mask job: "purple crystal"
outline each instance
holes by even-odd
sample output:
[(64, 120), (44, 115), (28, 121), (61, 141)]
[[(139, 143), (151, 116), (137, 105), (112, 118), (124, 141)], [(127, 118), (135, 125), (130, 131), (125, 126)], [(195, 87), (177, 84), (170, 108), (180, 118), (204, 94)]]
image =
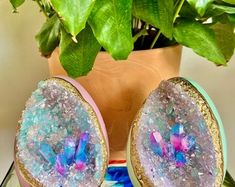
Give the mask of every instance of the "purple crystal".
[(171, 161), (174, 161), (175, 159), (175, 150), (173, 145), (169, 143), (167, 145), (167, 155), (166, 153), (167, 158)]
[(58, 154), (56, 157), (56, 161), (55, 168), (57, 172), (64, 176), (67, 170), (67, 160), (64, 154), (62, 153), (63, 154)]
[(154, 131), (156, 132), (152, 132), (150, 135), (150, 139), (151, 147), (154, 153), (162, 157), (163, 156), (166, 154), (166, 145), (161, 135), (158, 131)]
[(87, 146), (89, 139), (89, 133), (87, 132), (85, 132), (80, 135), (80, 139), (78, 147), (76, 151), (75, 158), (75, 164), (76, 162), (75, 168), (78, 170), (84, 170), (86, 165), (87, 157)]
[(181, 150), (185, 152), (187, 152), (194, 149), (196, 145), (196, 138), (192, 135), (187, 135), (189, 136), (185, 136), (182, 140), (181, 145)]
[(156, 132), (152, 132), (150, 135), (150, 140), (152, 144), (158, 144), (162, 143), (163, 139), (161, 135), (158, 131), (154, 131)]
[(170, 132), (170, 143), (166, 143), (161, 135), (158, 131), (155, 131), (150, 134), (150, 138), (151, 148), (155, 154), (156, 154), (162, 157), (164, 156), (169, 162), (175, 161), (176, 165), (176, 167), (183, 167), (187, 161), (186, 158), (186, 153), (194, 148), (195, 148), (196, 140), (194, 136), (190, 135), (186, 136), (183, 125), (179, 124), (175, 124), (172, 128)]

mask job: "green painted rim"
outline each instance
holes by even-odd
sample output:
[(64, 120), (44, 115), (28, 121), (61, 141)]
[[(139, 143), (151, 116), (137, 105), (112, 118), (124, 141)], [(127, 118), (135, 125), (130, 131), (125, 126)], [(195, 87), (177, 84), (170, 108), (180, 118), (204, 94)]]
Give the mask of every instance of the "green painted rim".
[(127, 167), (128, 173), (132, 183), (134, 186), (135, 187), (141, 187), (141, 185), (138, 180), (136, 176), (135, 175), (134, 170), (132, 166), (131, 159), (131, 152), (130, 154), (131, 146), (130, 148), (131, 144), (131, 135), (132, 129), (131, 127), (130, 132), (128, 137), (127, 148), (127, 153), (126, 155), (127, 159), (126, 157)]
[[(211, 111), (212, 109), (213, 114), (215, 117), (218, 124), (221, 138), (222, 143), (222, 147), (224, 166), (224, 179), (225, 177), (227, 166), (227, 144), (224, 127), (220, 116), (217, 110), (215, 105), (210, 97), (207, 93), (199, 84), (194, 81), (190, 79), (182, 78), (183, 79), (187, 81), (194, 87), (199, 91), (206, 101), (210, 107)], [(131, 127), (128, 139), (127, 148), (127, 165), (128, 173), (130, 177), (132, 184), (136, 187), (141, 187), (141, 185), (135, 175), (133, 167), (132, 167), (130, 151), (131, 141), (131, 137), (132, 129)]]
[(210, 107), (215, 117), (218, 124), (221, 138), (222, 142), (222, 147), (224, 166), (224, 177), (225, 177), (227, 166), (227, 144), (224, 127), (220, 116), (217, 110), (215, 105), (210, 97), (207, 93), (199, 84), (194, 81), (190, 79), (188, 79), (182, 78), (184, 79), (190, 83), (200, 92), (205, 99), (208, 104)]

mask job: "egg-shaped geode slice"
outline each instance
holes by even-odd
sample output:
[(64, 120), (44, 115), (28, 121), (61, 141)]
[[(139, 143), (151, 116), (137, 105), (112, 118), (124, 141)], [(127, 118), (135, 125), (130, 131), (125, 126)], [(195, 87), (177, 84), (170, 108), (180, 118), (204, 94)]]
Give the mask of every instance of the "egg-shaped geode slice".
[(33, 186), (64, 187), (87, 186), (92, 186), (96, 187), (100, 185), (104, 177), (108, 161), (108, 147), (107, 136), (103, 120), (94, 102), (87, 92), (77, 83), (71, 79), (64, 77), (59, 77), (42, 81), (38, 84), (38, 88), (32, 94), (27, 103), (17, 130), (15, 146), (15, 160), (17, 173), (22, 186)]
[(226, 169), (226, 145), (223, 127), (222, 123), (213, 103), (207, 94), (200, 86), (193, 82), (182, 78), (174, 78), (167, 81), (162, 81), (157, 89), (153, 91), (147, 99), (134, 121), (129, 138), (127, 152), (128, 171), (134, 186), (179, 187), (185, 186), (192, 187), (218, 187), (222, 185), (224, 176)]

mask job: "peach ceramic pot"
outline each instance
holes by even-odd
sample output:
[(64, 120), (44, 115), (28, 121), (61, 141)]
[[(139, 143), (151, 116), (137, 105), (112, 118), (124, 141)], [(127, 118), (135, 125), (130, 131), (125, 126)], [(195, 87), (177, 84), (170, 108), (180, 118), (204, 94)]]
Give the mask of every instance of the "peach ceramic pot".
[[(109, 54), (105, 52), (100, 52), (97, 56), (92, 70), (85, 76), (80, 77), (76, 79), (89, 93), (92, 97), (100, 110), (106, 125), (109, 137), (111, 158), (109, 159), (125, 159), (125, 149), (128, 137), (130, 126), (136, 114), (151, 91), (155, 89), (161, 81), (173, 77), (178, 76), (180, 64), (182, 47), (178, 45), (174, 46), (156, 49), (137, 51), (133, 51), (129, 56), (127, 60), (117, 61), (113, 60)], [(62, 67), (59, 60), (59, 49), (56, 49), (48, 60), (49, 64), (49, 68), (51, 76), (66, 75), (66, 73)]]

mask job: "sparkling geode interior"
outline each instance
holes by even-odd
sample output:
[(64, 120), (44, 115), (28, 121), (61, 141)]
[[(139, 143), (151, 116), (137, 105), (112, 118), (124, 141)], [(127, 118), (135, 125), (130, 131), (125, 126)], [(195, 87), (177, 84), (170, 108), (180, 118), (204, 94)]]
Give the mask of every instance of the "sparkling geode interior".
[[(25, 171), (21, 171), (28, 176), (22, 176), (29, 180), (36, 180), (38, 185), (53, 187), (74, 186), (97, 186), (100, 184), (105, 172), (105, 168), (107, 161), (107, 151), (103, 139), (103, 135), (99, 127), (99, 123), (93, 110), (90, 105), (86, 102), (75, 88), (67, 82), (61, 79), (53, 78), (48, 80), (39, 82), (38, 87), (27, 102), (26, 107), (23, 113), (16, 139), (16, 158)], [(80, 148), (80, 153), (74, 153)], [(79, 163), (76, 168), (76, 158)], [(89, 134), (89, 139), (85, 136)], [(71, 160), (66, 159), (66, 155)], [(32, 181), (27, 182), (32, 183)]]
[[(132, 144), (135, 148), (137, 156), (132, 161), (132, 163), (137, 170), (142, 168), (144, 173), (142, 176), (148, 179), (148, 185), (153, 186), (166, 186), (171, 187), (194, 186), (207, 187), (216, 186), (216, 179), (218, 172), (215, 148), (213, 144), (212, 138), (202, 114), (199, 110), (196, 103), (182, 90), (180, 86), (176, 85), (169, 81), (162, 81), (157, 89), (151, 93), (143, 107), (138, 117), (137, 121), (138, 125), (133, 129), (135, 140)], [(178, 142), (178, 138), (182, 137)]]

